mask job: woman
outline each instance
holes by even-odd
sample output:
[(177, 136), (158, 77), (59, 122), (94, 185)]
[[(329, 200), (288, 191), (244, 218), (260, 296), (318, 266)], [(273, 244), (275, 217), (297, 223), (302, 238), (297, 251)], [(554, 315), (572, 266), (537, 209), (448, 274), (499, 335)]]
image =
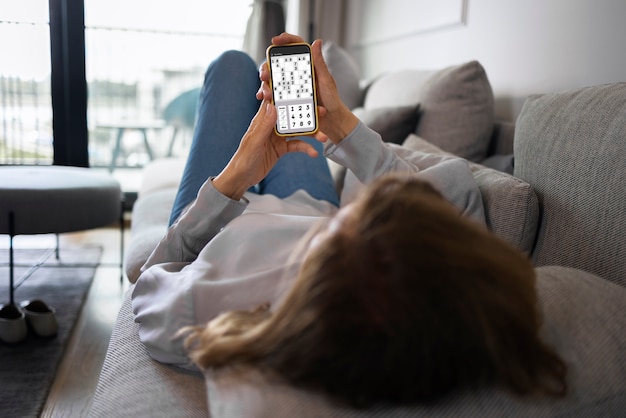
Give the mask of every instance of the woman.
[(478, 225), (465, 219), (427, 183), (405, 177), (385, 176), (371, 185), (364, 195), (303, 241), (303, 263), (296, 282), (284, 301), (271, 314), (265, 305), (253, 311), (238, 311), (222, 314), (203, 327), (192, 328), (187, 343), (191, 350), (191, 358), (202, 368), (229, 366), (255, 367), (294, 386), (323, 392), (354, 406), (367, 406), (375, 402), (409, 403), (435, 401), (455, 390), (498, 385), (519, 394), (535, 393), (560, 395), (565, 393), (565, 367), (560, 358), (537, 337), (540, 320), (536, 305), (534, 268), (526, 258)]
[[(509, 326), (523, 330), (538, 360), (529, 373), (531, 383), (510, 385), (523, 391), (546, 377), (558, 379), (561, 362), (537, 340), (532, 269), (522, 257), (484, 231), (484, 214), (479, 190), (465, 160), (407, 152), (383, 143), (380, 136), (363, 125), (342, 102), (321, 54), (321, 42), (311, 45), (315, 64), (321, 130), (314, 137), (289, 140), (275, 135), (276, 111), (270, 100), (267, 66), (261, 67), (259, 88), (256, 68), (250, 58), (238, 52), (226, 52), (207, 69), (192, 147), (172, 213), (172, 225), (145, 264), (133, 292), (133, 307), (141, 339), (156, 360), (192, 368), (180, 329), (202, 325), (228, 311), (245, 311), (263, 304), (270, 305), (269, 311), (254, 314), (236, 313), (219, 318), (191, 336), (192, 357), (202, 367), (235, 363), (258, 365), (298, 385), (321, 389), (356, 404), (389, 398), (387, 391), (360, 390), (357, 363), (344, 363), (341, 359), (361, 346), (348, 337), (333, 341), (332, 335), (365, 338), (360, 332), (378, 323), (384, 330), (388, 314), (396, 318), (394, 295), (416, 295), (401, 288), (411, 281), (398, 280), (399, 291), (366, 304), (367, 296), (385, 296), (386, 278), (400, 270), (412, 277), (421, 265), (406, 254), (440, 254), (428, 275), (439, 292), (448, 291), (450, 283), (436, 281), (440, 270), (450, 267), (451, 275), (470, 282), (484, 270), (504, 271), (490, 264), (471, 263), (482, 245), (507, 260), (518, 259), (526, 275), (523, 280), (507, 271), (503, 279), (518, 282), (524, 297), (515, 295), (519, 289), (500, 292), (499, 284), (487, 289), (498, 293), (499, 305), (508, 305), (507, 297), (524, 299), (519, 308), (528, 318), (518, 324), (516, 314), (506, 326), (494, 326), (493, 334)], [(439, 234), (426, 234), (429, 240), (473, 244), (448, 251), (423, 239), (423, 222), (406, 235), (419, 206), (384, 190), (405, 195), (404, 187), (454, 215), (453, 220), (439, 228)], [(426, 386), (434, 387), (413, 399), (430, 399), (454, 387), (477, 381), (475, 373), (459, 380), (459, 372), (474, 367), (453, 365), (450, 379), (437, 380), (443, 361), (432, 363), (438, 371), (424, 374)], [(428, 322), (440, 335), (459, 332), (493, 347), (491, 332), (478, 323), (466, 332), (458, 322), (451, 328), (459, 315), (450, 313), (448, 320), (431, 313)], [(477, 380), (488, 382), (511, 364), (526, 368), (530, 354), (510, 357), (481, 350), (470, 343), (471, 352), (498, 363)], [(348, 168), (352, 180), (347, 182), (340, 200), (337, 195), (324, 156)], [(279, 352), (276, 344), (296, 347), (300, 339), (328, 347), (318, 360), (305, 361), (306, 351)], [(348, 321), (341, 329), (326, 328), (310, 334), (308, 324), (329, 323), (318, 315), (338, 315)], [(380, 362), (382, 374), (389, 364), (379, 360), (382, 348), (401, 335), (384, 331), (387, 338), (375, 348), (362, 361)], [(381, 220), (382, 236), (372, 240), (361, 224), (370, 215)], [(337, 364), (324, 379), (315, 378), (316, 364), (337, 358)], [(374, 203), (388, 199), (397, 212), (377, 214)], [(299, 37), (283, 34), (271, 40), (275, 45), (303, 41)], [(337, 373), (349, 377), (347, 392), (342, 392), (334, 383)], [(423, 342), (434, 355), (439, 353), (439, 337)], [(445, 307), (448, 302), (435, 302), (443, 296), (434, 291), (421, 296)], [(365, 186), (392, 173), (395, 180), (384, 180), (367, 193)], [(458, 241), (447, 228), (465, 230), (464, 241)], [(364, 327), (353, 329), (349, 319), (366, 318)], [(403, 244), (385, 249), (383, 244), (392, 236)], [(458, 265), (457, 257), (468, 261), (472, 275)], [(248, 337), (262, 333), (267, 335), (248, 345)], [(370, 272), (377, 280), (361, 280), (362, 274)], [(336, 291), (324, 290), (324, 284), (337, 286)], [(328, 299), (329, 309), (316, 306), (335, 294)], [(464, 290), (452, 290), (461, 301)], [(399, 321), (405, 331), (413, 324)], [(397, 394), (398, 401), (408, 399), (405, 395)], [(518, 342), (509, 331), (505, 337)], [(418, 364), (431, 364), (427, 357)], [(299, 242), (307, 248), (296, 251)], [(404, 247), (396, 259), (395, 250)]]

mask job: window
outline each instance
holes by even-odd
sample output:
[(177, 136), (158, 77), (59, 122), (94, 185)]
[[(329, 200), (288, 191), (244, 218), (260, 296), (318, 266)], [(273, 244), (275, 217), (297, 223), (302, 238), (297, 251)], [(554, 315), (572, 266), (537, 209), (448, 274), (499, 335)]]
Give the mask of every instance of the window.
[[(248, 18), (251, 11), (251, 0), (84, 0), (85, 59), (69, 59), (69, 66), (85, 65), (88, 97), (87, 116), (89, 166), (113, 169), (124, 167), (140, 167), (152, 158), (185, 154), (190, 136), (188, 109), (181, 116), (175, 112), (166, 112), (168, 104), (185, 92), (192, 92), (184, 97), (191, 97), (200, 86), (206, 66), (223, 50), (241, 48)], [(53, 143), (52, 103), (51, 90), (51, 60), (59, 59), (57, 51), (51, 54), (49, 3), (56, 9), (67, 8), (61, 19), (77, 19), (73, 10), (80, 10), (80, 0), (19, 0), (5, 3), (0, 11), (0, 148), (0, 164), (52, 164), (56, 147)], [(67, 25), (62, 20), (61, 25), (71, 43), (75, 35), (72, 31), (82, 30), (82, 23)], [(85, 147), (83, 143), (61, 138), (55, 141), (67, 141), (66, 148)], [(76, 124), (81, 112), (73, 112), (71, 123)], [(61, 82), (73, 83), (71, 74)], [(117, 158), (113, 160), (117, 148)]]
[(52, 110), (50, 90), (50, 36), (47, 0), (22, 0), (15, 2), (4, 2), (0, 14), (0, 84), (0, 164), (52, 164), (53, 153), (52, 142)]

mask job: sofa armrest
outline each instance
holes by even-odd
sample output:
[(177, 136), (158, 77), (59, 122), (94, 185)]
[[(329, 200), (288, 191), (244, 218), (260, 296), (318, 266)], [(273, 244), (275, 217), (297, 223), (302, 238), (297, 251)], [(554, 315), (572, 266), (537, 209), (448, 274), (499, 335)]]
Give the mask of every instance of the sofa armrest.
[(174, 202), (185, 165), (185, 159), (169, 158), (155, 160), (144, 167), (142, 175), (142, 184), (132, 211), (130, 241), (124, 255), (125, 272), (130, 282), (134, 284), (140, 273), (140, 269), (156, 246), (167, 231), (170, 213)]
[(155, 160), (144, 166), (142, 176), (142, 181), (140, 189), (138, 193), (138, 197), (157, 191), (170, 188), (178, 188), (184, 169), (187, 160), (183, 158), (164, 158)]

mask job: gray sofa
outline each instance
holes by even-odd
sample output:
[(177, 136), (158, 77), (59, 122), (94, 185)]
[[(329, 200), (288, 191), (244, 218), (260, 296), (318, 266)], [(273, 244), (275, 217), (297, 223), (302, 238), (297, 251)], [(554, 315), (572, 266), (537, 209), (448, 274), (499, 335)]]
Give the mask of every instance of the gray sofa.
[[(515, 125), (493, 122), (493, 94), (485, 73), (477, 61), (433, 72), (407, 71), (384, 75), (364, 86), (350, 85), (355, 79), (350, 63), (341, 59), (341, 51), (327, 50), (329, 64), (345, 100), (364, 121), (379, 130), (385, 140), (428, 153), (452, 153), (469, 159), (483, 195), (490, 230), (529, 255), (536, 265), (539, 304), (545, 317), (541, 335), (560, 352), (568, 366), (569, 395), (564, 399), (518, 398), (496, 389), (461, 393), (437, 405), (355, 411), (336, 406), (323, 397), (266, 381), (254, 371), (236, 374), (228, 370), (204, 375), (185, 371), (152, 361), (138, 339), (128, 297), (120, 310), (92, 406), (91, 417), (140, 416), (287, 417), (492, 416), (623, 416), (626, 406), (626, 186), (626, 83), (609, 85), (529, 97)], [(184, 161), (170, 160), (157, 161), (145, 169), (144, 183), (132, 215), (131, 243), (126, 255), (126, 271), (131, 282), (137, 278), (139, 267), (164, 232)], [(338, 188), (351, 179), (351, 174), (331, 166)]]

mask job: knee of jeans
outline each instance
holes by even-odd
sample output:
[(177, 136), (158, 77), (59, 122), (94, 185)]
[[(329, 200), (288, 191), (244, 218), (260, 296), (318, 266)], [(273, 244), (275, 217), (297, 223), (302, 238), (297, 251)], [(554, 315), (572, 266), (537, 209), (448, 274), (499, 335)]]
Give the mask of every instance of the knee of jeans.
[(251, 57), (245, 52), (237, 50), (228, 50), (219, 55), (209, 66), (206, 73), (207, 76), (210, 71), (214, 70), (218, 67), (223, 67), (229, 71), (234, 71), (238, 69), (242, 71), (250, 71), (249, 67), (256, 72), (256, 65)]

